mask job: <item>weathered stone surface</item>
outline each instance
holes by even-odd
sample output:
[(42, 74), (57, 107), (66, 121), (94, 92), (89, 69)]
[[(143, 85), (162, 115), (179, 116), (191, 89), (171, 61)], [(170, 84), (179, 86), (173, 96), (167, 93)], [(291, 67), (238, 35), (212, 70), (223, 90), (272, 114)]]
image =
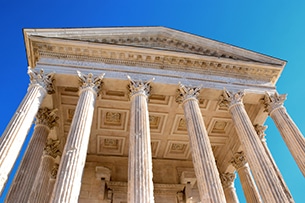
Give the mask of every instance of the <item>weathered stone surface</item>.
[(236, 169), (242, 186), (245, 197), (247, 202), (252, 203), (260, 203), (262, 202), (256, 185), (251, 173), (249, 166), (247, 162), (243, 151), (235, 153), (233, 159), (232, 157), (231, 163)]
[[(202, 186), (198, 187), (199, 182), (211, 181), (204, 186), (217, 194), (209, 193), (207, 199), (216, 199), (221, 196), (219, 202), (225, 201), (224, 196), (233, 195), (232, 186), (219, 193), (222, 189), (217, 170), (227, 174), (235, 171), (230, 163), (233, 153), (257, 145), (258, 141), (245, 142), (235, 130), (235, 124), (242, 134), (254, 136), (253, 129), (248, 128), (250, 118), (251, 124), (264, 123), (268, 115), (263, 112), (262, 100), (266, 93), (274, 93), (275, 85), (286, 62), (282, 60), (172, 29), (157, 27), (122, 27), (117, 28), (45, 29), (24, 29), (24, 35), (29, 65), (38, 70), (42, 68), (47, 72), (56, 72), (54, 86), (44, 87), (45, 92), (56, 92), (51, 96), (46, 96), (41, 106), (59, 109), (59, 127), (51, 131), (49, 137), (53, 139), (60, 139), (58, 147), (62, 150), (65, 144), (70, 147), (63, 154), (63, 165), (57, 170), (58, 157), (55, 162), (53, 157), (58, 155), (58, 151), (46, 148), (52, 155), (48, 156), (44, 155), (31, 193), (41, 202), (48, 202), (55, 183), (55, 176), (62, 186), (56, 185), (56, 193), (63, 198), (58, 201), (99, 202), (128, 202), (128, 161), (131, 131), (136, 132), (132, 127), (130, 116), (145, 115), (146, 120), (133, 122), (142, 125), (135, 135), (149, 135), (141, 129), (149, 130), (150, 138), (144, 143), (136, 143), (138, 155), (145, 154), (144, 160), (133, 165), (145, 172), (154, 173), (143, 178), (149, 183), (154, 182), (153, 199), (159, 203), (173, 203), (189, 201), (198, 202), (202, 199)], [(219, 98), (223, 92), (223, 88), (235, 91), (243, 90), (247, 92), (243, 98), (244, 109), (234, 108), (239, 106), (238, 93), (235, 102), (230, 109), (235, 109), (235, 119), (232, 118), (227, 104), (219, 105)], [(184, 116), (184, 110), (176, 102), (177, 86), (178, 82), (194, 87), (201, 87), (199, 93), (198, 88), (189, 88), (189, 94), (180, 94), (180, 100), (191, 116), (192, 122)], [(131, 82), (126, 79), (126, 75), (145, 81), (151, 78), (157, 79), (150, 82), (152, 89), (141, 89), (141, 85), (130, 86), (135, 94), (129, 94), (125, 87)], [(263, 167), (268, 171), (272, 165), (261, 165), (260, 161), (251, 159), (261, 159), (261, 154), (251, 154), (250, 167)], [(265, 178), (269, 174), (253, 169), (264, 180), (258, 184), (267, 184), (271, 191), (279, 185)], [(150, 95), (146, 110), (142, 111), (134, 106), (135, 110), (131, 110), (130, 99), (141, 97), (134, 103), (141, 107), (145, 102), (149, 91)], [(52, 77), (43, 77), (38, 73), (31, 73), (30, 78), (39, 81), (51, 81)], [(106, 73), (103, 88), (99, 96), (100, 79), (92, 76)], [(201, 136), (192, 136), (197, 142), (190, 140), (188, 132), (190, 122), (193, 126), (192, 130)], [(79, 108), (78, 103), (90, 102), (93, 97), (95, 102), (94, 106)], [(102, 175), (96, 166), (108, 168), (112, 176)], [(86, 92), (86, 100), (77, 95), (80, 80), (82, 92)], [(188, 175), (195, 170), (197, 165), (202, 165), (196, 173), (200, 180)], [(92, 121), (80, 112), (91, 111)], [(201, 174), (203, 169), (209, 171), (205, 181)], [(76, 69), (85, 74), (79, 73), (79, 78), (74, 76)], [(151, 148), (151, 155), (147, 156), (145, 149)], [(193, 158), (205, 160), (198, 164)], [(29, 126), (32, 120), (27, 118), (25, 122)], [(37, 86), (44, 86), (44, 82), (37, 82)], [(42, 100), (38, 104), (26, 103), (39, 107)], [(150, 158), (154, 165), (151, 172)], [(18, 122), (23, 123), (20, 114)], [(245, 111), (249, 119), (244, 119)], [(61, 174), (70, 174), (66, 178)], [(59, 195), (59, 189), (65, 193)], [(249, 157), (249, 151), (244, 153)], [(10, 147), (8, 141), (5, 146)], [(153, 188), (152, 184), (146, 188)], [(197, 151), (198, 140), (200, 144)]]
[(285, 107), (282, 105), (286, 98), (286, 95), (279, 95), (276, 93), (272, 94), (266, 94), (264, 99), (265, 103), (265, 108), (268, 113), (275, 123), (281, 135), (297, 164), (304, 177), (305, 177), (305, 139), (303, 135), (300, 131), (287, 112)]
[(59, 170), (53, 192), (50, 202), (77, 202), (81, 185), (81, 179), (83, 172), (85, 162), (86, 158), (92, 122), (95, 105), (95, 101), (98, 93), (100, 91), (101, 83), (103, 76), (94, 77), (90, 72), (87, 76), (79, 72), (78, 71), (79, 79), (81, 84), (79, 101), (78, 102), (70, 129), (61, 160)]
[(21, 163), (19, 167), (18, 171), (14, 179), (8, 195), (6, 199), (7, 202), (20, 202), (24, 201), (27, 202), (30, 195), (31, 189), (38, 171), (41, 157), (43, 153), (43, 149), (49, 133), (50, 129), (54, 127), (58, 118), (55, 113), (56, 110), (52, 110), (47, 108), (42, 108), (37, 111), (35, 126), (33, 134)]
[(28, 202), (35, 203), (45, 202), (49, 202), (51, 194), (52, 193), (54, 184), (56, 177), (54, 177), (54, 167), (58, 169), (58, 165), (56, 162), (56, 157), (57, 159), (61, 155), (60, 151), (58, 147), (59, 147), (60, 142), (57, 140), (48, 139), (45, 146), (43, 154), (38, 171), (32, 188), (31, 187), (31, 191)]
[(234, 93), (225, 90), (223, 94), (223, 99), (227, 104), (233, 120), (238, 135), (241, 143), (245, 151), (246, 156), (249, 164), (253, 173), (253, 175), (263, 201), (266, 202), (289, 202), (275, 171), (269, 158), (260, 140), (257, 135), (252, 123), (248, 116), (243, 104), (242, 101), (244, 94), (243, 92), (238, 92)]
[(287, 197), (290, 202), (294, 202), (293, 198), (284, 180), (280, 171), (275, 162), (269, 149), (267, 145), (266, 138), (265, 139), (266, 134), (264, 132), (267, 128), (267, 126), (260, 125), (256, 124), (258, 125), (254, 125), (254, 127), (265, 149), (266, 153), (268, 156), (271, 162), (279, 180), (285, 193)]
[(1, 137), (0, 144), (0, 192), (2, 193), (3, 188), (5, 185), (9, 174), (21, 149), (23, 143), (35, 117), (42, 102), (48, 92), (51, 93), (53, 92), (52, 84), (53, 80), (53, 74), (45, 74), (43, 70), (40, 70), (40, 72), (36, 72), (35, 70), (29, 69), (30, 83), (27, 93), (18, 108), (15, 114), (8, 125)]
[(233, 173), (223, 173), (219, 175), (221, 176), (220, 177), (224, 192), (226, 200), (227, 203), (239, 203), (238, 196), (237, 198), (236, 190), (234, 186), (235, 174)]
[(130, 125), (129, 151), (128, 174), (128, 202), (133, 203), (139, 202), (148, 203), (154, 203), (153, 185), (152, 178), (153, 180), (152, 167), (152, 159), (150, 135), (149, 121), (147, 100), (150, 93), (150, 81), (146, 82), (139, 81), (135, 81), (128, 77), (130, 81), (129, 85), (131, 106)]
[(197, 178), (197, 185), (199, 190), (201, 202), (225, 202), (225, 196), (221, 184), (218, 171), (216, 165), (215, 160), (208, 136), (200, 110), (197, 97), (199, 93), (200, 88), (196, 87), (187, 87), (181, 84), (180, 83), (179, 90), (179, 94), (177, 100), (178, 102), (182, 102), (187, 128), (192, 150), (192, 154), (194, 166), (195, 173)]

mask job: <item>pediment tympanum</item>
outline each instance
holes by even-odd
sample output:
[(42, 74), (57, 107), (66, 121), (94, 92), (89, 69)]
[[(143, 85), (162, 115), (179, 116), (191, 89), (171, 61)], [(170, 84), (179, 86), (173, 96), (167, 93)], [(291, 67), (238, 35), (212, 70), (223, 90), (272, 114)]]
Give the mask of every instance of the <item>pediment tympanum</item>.
[(89, 61), (113, 64), (153, 68), (169, 70), (179, 70), (198, 74), (237, 78), (256, 81), (260, 80), (274, 85), (278, 78), (286, 62), (278, 59), (209, 39), (191, 34), (163, 27), (121, 27), (117, 28), (102, 28), (36, 29), (25, 29), (24, 33), (29, 66), (35, 67), (40, 58), (54, 58), (68, 60)]

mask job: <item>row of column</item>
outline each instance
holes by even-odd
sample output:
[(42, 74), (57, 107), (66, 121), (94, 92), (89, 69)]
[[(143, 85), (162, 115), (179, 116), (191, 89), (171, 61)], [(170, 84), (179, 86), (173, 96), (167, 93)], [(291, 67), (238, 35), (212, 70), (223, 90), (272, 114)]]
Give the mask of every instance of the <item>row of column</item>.
[[(43, 152), (42, 143), (46, 142), (51, 127), (46, 124), (40, 124), (38, 119), (29, 147), (21, 164), (8, 198), (9, 202), (16, 202), (27, 199), (35, 199), (40, 193), (22, 192), (26, 183), (38, 188), (52, 188), (53, 192), (50, 198), (50, 202), (76, 202), (80, 191), (82, 175), (86, 157), (96, 98), (101, 88), (103, 75), (95, 77), (91, 74), (85, 75), (78, 72), (80, 84), (79, 98), (65, 146), (62, 155), (55, 184), (52, 180), (46, 185), (40, 181), (44, 176), (35, 181), (35, 176), (39, 170), (44, 171), (54, 165), (55, 161), (44, 156), (40, 166), (30, 163), (40, 158)], [(252, 189), (256, 187), (253, 181), (241, 181), (254, 184), (243, 185), (247, 200), (251, 202), (292, 202), (292, 198), (273, 161), (267, 147), (263, 145), (245, 110), (242, 100), (243, 96), (242, 92), (233, 93), (225, 90), (222, 99), (222, 104), (227, 105), (232, 117), (239, 138), (252, 171), (259, 193)], [(130, 129), (128, 202), (154, 202), (152, 175), (152, 163), (150, 143), (150, 134), (147, 102), (150, 91), (150, 82), (135, 81), (129, 78), (130, 82), (129, 86), (131, 106)], [(199, 87), (186, 87), (180, 83), (178, 101), (183, 107), (192, 153), (194, 166), (201, 202), (226, 202), (226, 199), (235, 199), (234, 195), (231, 190), (224, 189), (221, 180), (231, 180), (233, 176), (219, 176), (211, 146), (198, 103)], [(31, 83), (25, 97), (0, 140), (0, 189), (2, 190), (34, 118), (45, 95), (53, 91), (52, 86), (53, 74), (44, 74), (42, 70), (38, 72), (29, 69)], [(284, 98), (278, 94), (266, 95), (265, 100), (266, 109), (275, 122), (303, 174), (305, 174), (305, 143), (304, 138), (282, 105)], [(232, 161), (241, 179), (247, 180), (251, 179), (248, 165), (238, 166), (236, 161)], [(50, 112), (51, 118), (54, 125), (56, 119), (55, 114)], [(233, 188), (229, 186), (224, 188)]]

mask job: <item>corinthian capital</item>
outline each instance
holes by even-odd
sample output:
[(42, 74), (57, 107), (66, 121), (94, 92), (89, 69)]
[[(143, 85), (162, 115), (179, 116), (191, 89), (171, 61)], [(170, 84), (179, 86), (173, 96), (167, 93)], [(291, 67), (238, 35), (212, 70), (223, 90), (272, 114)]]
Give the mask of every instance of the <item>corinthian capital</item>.
[(176, 102), (178, 103), (182, 103), (187, 100), (190, 99), (195, 99), (197, 100), (200, 93), (201, 87), (192, 87), (184, 86), (183, 84), (179, 83), (179, 89), (177, 90), (178, 94), (178, 96), (176, 98)]
[(232, 159), (231, 160), (231, 164), (237, 169), (238, 169), (244, 166), (247, 162), (245, 158), (244, 152), (242, 150), (241, 152), (237, 152), (234, 154)]
[(51, 73), (45, 74), (43, 69), (40, 69), (40, 71), (37, 71), (29, 67), (28, 72), (28, 74), (30, 78), (30, 85), (34, 85), (38, 84), (40, 85), (50, 94), (54, 93), (53, 83), (54, 79), (53, 80), (54, 73)]
[(126, 87), (128, 88), (130, 93), (129, 96), (130, 98), (135, 95), (140, 94), (144, 95), (148, 97), (150, 95), (151, 87), (150, 83), (154, 80), (154, 78), (148, 81), (144, 82), (143, 82), (139, 80), (136, 81), (131, 79), (130, 76), (127, 76), (130, 82), (128, 86)]
[(56, 114), (57, 109), (54, 109), (52, 110), (45, 107), (46, 108), (40, 108), (36, 116), (36, 125), (44, 125), (50, 128), (51, 129), (58, 123), (56, 123), (58, 119), (58, 118)]
[(59, 144), (60, 144), (59, 140), (48, 139), (46, 145), (44, 149), (44, 155), (48, 155), (54, 158), (58, 157), (56, 156), (61, 156), (61, 153), (59, 149)]
[(220, 175), (221, 182), (223, 186), (223, 188), (226, 188), (232, 186), (234, 182), (235, 178), (235, 174), (233, 173), (224, 173)]
[(101, 75), (97, 76), (95, 76), (91, 73), (90, 73), (87, 75), (84, 74), (79, 71), (77, 71), (78, 77), (79, 77), (80, 85), (80, 89), (83, 90), (89, 88), (91, 89), (98, 95), (102, 85), (103, 84), (102, 81), (105, 74), (105, 73)]
[(269, 114), (274, 110), (282, 106), (283, 106), (284, 101), (286, 100), (287, 94), (284, 94), (280, 95), (277, 93), (272, 94), (266, 93), (264, 98), (265, 112), (269, 112), (267, 113)]
[(257, 125), (254, 125), (254, 127), (259, 137), (262, 142), (265, 142), (266, 140), (265, 135), (266, 137), (265, 130), (266, 130), (268, 126), (264, 126), (259, 124), (255, 124)]
[(243, 91), (233, 92), (229, 91), (225, 89), (223, 92), (222, 96), (221, 96), (219, 105), (221, 106), (225, 106), (229, 108), (229, 107), (239, 103), (242, 103), (242, 98), (243, 100), (244, 93)]

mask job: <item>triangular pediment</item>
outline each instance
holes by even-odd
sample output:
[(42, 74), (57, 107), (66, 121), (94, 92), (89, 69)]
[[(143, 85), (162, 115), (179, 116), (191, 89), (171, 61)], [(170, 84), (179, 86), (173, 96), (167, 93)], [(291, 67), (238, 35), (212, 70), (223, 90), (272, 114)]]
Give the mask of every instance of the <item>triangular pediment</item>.
[(26, 39), (32, 36), (59, 39), (70, 40), (86, 42), (116, 45), (136, 47), (170, 51), (214, 57), (228, 59), (252, 62), (267, 64), (284, 65), (285, 61), (240, 48), (213, 40), (187, 33), (176, 30), (163, 27), (118, 27), (114, 28), (85, 28), (53, 29), (25, 29), (24, 31)]

